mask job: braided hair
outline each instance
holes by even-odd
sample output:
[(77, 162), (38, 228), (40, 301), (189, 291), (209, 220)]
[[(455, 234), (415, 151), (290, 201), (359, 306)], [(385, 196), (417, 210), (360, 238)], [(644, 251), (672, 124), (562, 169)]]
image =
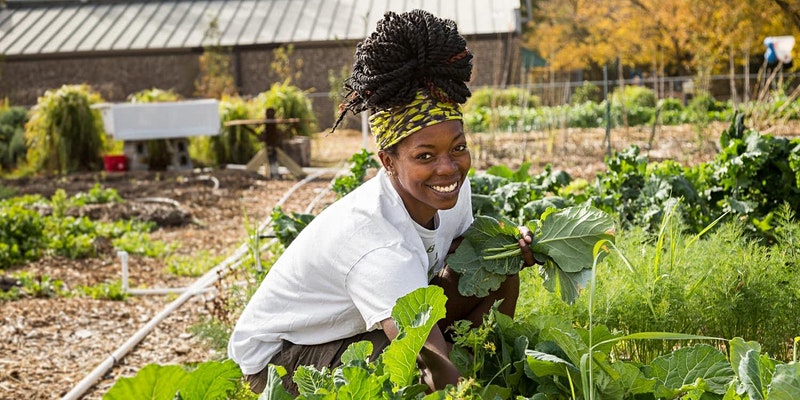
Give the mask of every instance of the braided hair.
[(386, 12), (382, 20), (378, 22), (376, 31), (357, 45), (352, 75), (343, 82), (347, 93), (343, 102), (339, 107), (339, 114), (332, 131), (339, 125), (348, 111), (356, 114), (365, 110), (385, 109), (410, 103), (418, 91), (424, 90), (433, 98), (445, 102), (463, 104), (471, 94), (466, 84), (470, 80), (472, 69), (472, 55), (466, 46), (466, 40), (458, 33), (456, 24), (453, 20), (439, 18), (424, 10), (415, 10), (403, 13)]

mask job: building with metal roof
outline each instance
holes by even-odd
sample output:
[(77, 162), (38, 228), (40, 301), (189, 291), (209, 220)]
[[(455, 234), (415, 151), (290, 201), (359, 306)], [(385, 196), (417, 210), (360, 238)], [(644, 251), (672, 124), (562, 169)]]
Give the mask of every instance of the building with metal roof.
[(455, 21), (476, 57), (473, 85), (505, 84), (517, 80), (519, 65), (519, 0), (146, 0), (132, 1), (110, 0), (6, 0), (0, 11), (0, 98), (7, 97), (13, 104), (32, 105), (44, 91), (66, 84), (88, 83), (108, 101), (120, 101), (136, 91), (155, 87), (172, 90), (191, 98), (199, 71), (198, 60), (205, 46), (215, 45), (230, 49), (232, 70), (239, 92), (244, 95), (254, 95), (267, 89), (277, 78), (270, 68), (274, 49), (291, 43), (294, 47), (294, 56), (304, 61), (296, 86), (322, 94), (329, 90), (328, 75), (352, 64), (355, 44), (369, 34), (386, 11), (402, 12), (420, 8)]

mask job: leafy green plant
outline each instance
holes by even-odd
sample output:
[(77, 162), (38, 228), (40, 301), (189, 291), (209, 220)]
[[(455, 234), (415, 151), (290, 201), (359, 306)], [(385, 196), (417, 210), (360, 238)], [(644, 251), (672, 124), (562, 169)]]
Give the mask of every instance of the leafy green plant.
[(26, 271), (22, 271), (15, 275), (21, 285), (20, 294), (24, 296), (28, 296), (36, 298), (52, 298), (69, 294), (69, 290), (61, 279), (55, 279), (46, 274), (42, 275), (35, 275)]
[(177, 365), (166, 365), (150, 364), (139, 370), (134, 377), (122, 377), (103, 396), (103, 400), (152, 399), (172, 400), (177, 399), (208, 399), (225, 398), (236, 391), (241, 377), (241, 372), (236, 364), (229, 360), (223, 361), (209, 361), (201, 363), (194, 367)]
[(286, 137), (301, 136), (308, 136), (317, 129), (316, 120), (310, 101), (305, 92), (294, 86), (286, 82), (276, 82), (268, 90), (257, 95), (253, 101), (259, 111), (259, 115), (265, 115), (265, 110), (272, 108), (275, 112), (275, 118), (280, 119), (299, 118), (299, 122), (291, 123), (278, 124), (278, 130), (286, 135)]
[(361, 149), (361, 151), (352, 155), (348, 160), (351, 164), (349, 169), (350, 173), (349, 175), (338, 176), (332, 183), (331, 190), (336, 194), (337, 200), (354, 190), (363, 183), (367, 172), (371, 168), (379, 168), (380, 166), (374, 157), (374, 154), (365, 149)]
[(96, 204), (119, 203), (124, 202), (124, 201), (115, 188), (103, 188), (98, 182), (87, 192), (79, 192), (70, 198), (70, 205), (75, 206), (83, 206), (89, 204)]
[[(604, 241), (613, 241), (614, 223), (610, 216), (597, 209), (586, 207), (572, 207), (558, 211), (552, 209), (544, 214), (541, 220), (527, 221), (526, 226), (533, 234), (533, 242), (530, 246), (536, 260), (542, 264), (539, 270), (545, 288), (552, 292), (558, 292), (566, 303), (573, 303), (581, 290), (588, 283), (594, 261), (595, 244)], [(513, 222), (506, 220), (499, 221), (487, 216), (477, 216), (472, 224), (463, 235), (464, 239), (454, 254), (448, 258), (448, 265), (460, 275), (459, 291), (462, 295), (484, 297), (492, 290), (496, 290), (507, 276), (519, 273), (524, 264), (518, 242), (521, 236), (519, 229)]]
[(29, 122), (26, 126), (26, 138), (28, 149), (27, 159), (29, 164), (37, 170), (53, 173), (64, 173), (76, 171), (96, 171), (102, 167), (102, 155), (106, 140), (100, 111), (90, 107), (94, 104), (102, 102), (102, 98), (87, 85), (65, 85), (58, 89), (46, 91), (31, 112)]
[(280, 206), (276, 206), (271, 213), (271, 219), (273, 226), (273, 231), (281, 244), (286, 248), (308, 224), (316, 217), (312, 214), (297, 213), (295, 212), (285, 213)]
[(201, 250), (196, 253), (191, 255), (177, 254), (172, 254), (165, 258), (165, 262), (166, 266), (165, 271), (170, 274), (177, 276), (197, 277), (202, 275), (217, 265), (223, 260), (223, 256), (213, 254), (207, 250)]
[(23, 107), (12, 107), (0, 110), (0, 170), (9, 170), (13, 169), (19, 164), (24, 161), (27, 150), (24, 127), (28, 119), (28, 110)]
[(44, 220), (38, 213), (19, 204), (0, 203), (0, 225), (4, 229), (0, 229), (0, 268), (5, 268), (31, 260), (38, 259), (46, 242), (45, 229), (46, 225)]
[(97, 299), (117, 301), (122, 301), (127, 300), (131, 295), (123, 289), (121, 280), (115, 280), (111, 282), (105, 282), (93, 285), (85, 285), (77, 287), (75, 290), (80, 293), (93, 299)]
[[(211, 157), (216, 165), (231, 164), (245, 164), (252, 159), (262, 146), (255, 135), (245, 126), (240, 125), (222, 127), (220, 134), (209, 138)], [(220, 119), (221, 123), (234, 120), (253, 119), (255, 115), (252, 104), (239, 97), (223, 96), (220, 102)]]
[(576, 105), (585, 103), (590, 102), (600, 102), (601, 98), (601, 91), (599, 87), (591, 82), (587, 81), (583, 81), (581, 86), (576, 87), (570, 99), (570, 104)]
[[(372, 351), (372, 344), (367, 341), (355, 343), (349, 346), (342, 357), (342, 365), (331, 370), (324, 368), (320, 370), (312, 366), (302, 366), (295, 372), (294, 379), (298, 386), (300, 394), (299, 399), (321, 398), (321, 395), (330, 398), (415, 398), (427, 389), (427, 385), (419, 384), (419, 373), (416, 361), (417, 356), (431, 330), (438, 320), (444, 317), (446, 297), (440, 287), (433, 286), (418, 289), (399, 299), (392, 312), (392, 316), (398, 327), (399, 334), (375, 362), (366, 363)], [(270, 365), (269, 380), (263, 395), (269, 398), (292, 398), (281, 385), (280, 376), (286, 372), (284, 368)]]
[(169, 244), (159, 241), (153, 241), (146, 232), (140, 232), (130, 231), (124, 233), (119, 237), (112, 239), (112, 244), (116, 249), (125, 251), (131, 254), (136, 254), (148, 257), (158, 258), (171, 253), (180, 245), (175, 243)]

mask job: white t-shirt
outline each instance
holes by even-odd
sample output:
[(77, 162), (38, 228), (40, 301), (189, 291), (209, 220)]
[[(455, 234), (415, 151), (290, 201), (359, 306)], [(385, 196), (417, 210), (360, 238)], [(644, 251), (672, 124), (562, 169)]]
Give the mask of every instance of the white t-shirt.
[[(389, 317), (397, 299), (429, 283), (429, 277), (441, 269), (451, 242), (465, 231), (473, 221), (470, 186), (468, 179), (460, 191), (456, 206), (448, 210), (439, 210), (433, 243), (435, 254), (430, 257), (420, 236), (400, 197), (384, 172), (380, 170), (377, 176), (323, 210), (298, 236), (275, 263), (237, 321), (228, 345), (228, 354), (246, 375), (258, 373), (279, 350), (284, 339), (297, 344), (320, 344), (348, 337), (378, 328), (381, 321)], [(431, 260), (437, 260), (433, 270), (429, 271)]]

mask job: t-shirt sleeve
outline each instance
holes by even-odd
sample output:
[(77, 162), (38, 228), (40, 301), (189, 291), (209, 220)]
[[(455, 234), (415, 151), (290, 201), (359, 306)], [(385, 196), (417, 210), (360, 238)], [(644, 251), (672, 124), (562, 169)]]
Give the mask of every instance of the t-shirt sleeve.
[(472, 196), (471, 183), (468, 178), (459, 196), (460, 210), (461, 214), (460, 218), (461, 224), (458, 231), (458, 236), (462, 235), (470, 226), (474, 220), (474, 216), (472, 206)]
[(399, 246), (390, 248), (385, 247), (376, 249), (368, 253), (354, 265), (346, 279), (347, 290), (353, 302), (363, 317), (368, 330), (373, 328), (383, 320), (391, 316), (392, 309), (399, 298), (421, 287), (427, 286), (427, 274), (425, 268), (413, 253)]

